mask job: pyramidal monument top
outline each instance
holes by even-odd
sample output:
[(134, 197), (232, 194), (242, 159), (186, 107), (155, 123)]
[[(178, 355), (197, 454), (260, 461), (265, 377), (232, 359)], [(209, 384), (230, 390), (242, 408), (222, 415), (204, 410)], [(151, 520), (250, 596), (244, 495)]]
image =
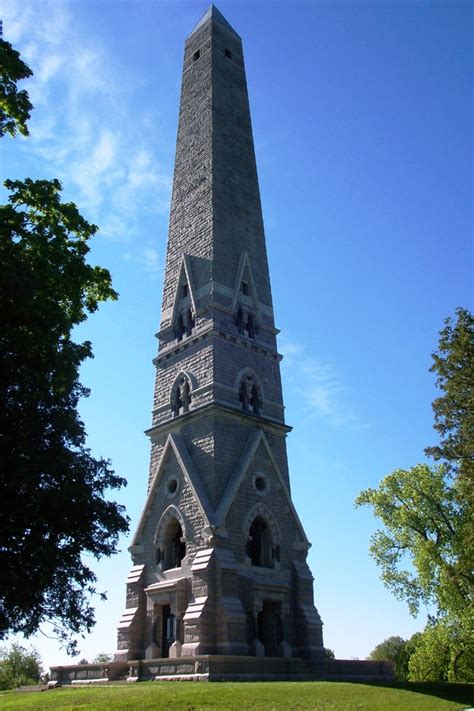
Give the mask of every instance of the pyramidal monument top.
[(220, 24), (228, 30), (235, 34), (238, 38), (238, 35), (226, 19), (214, 4), (211, 4), (201, 19), (190, 34), (189, 37), (207, 22), (210, 21), (214, 21)]

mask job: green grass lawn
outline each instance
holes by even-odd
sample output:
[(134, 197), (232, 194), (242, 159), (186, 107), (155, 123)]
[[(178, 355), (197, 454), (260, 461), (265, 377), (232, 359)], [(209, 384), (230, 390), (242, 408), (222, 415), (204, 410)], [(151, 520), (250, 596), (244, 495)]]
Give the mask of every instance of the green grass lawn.
[(331, 711), (422, 711), (461, 710), (474, 705), (474, 685), (428, 685), (414, 684), (410, 687), (332, 682), (277, 682), (217, 683), (195, 682), (143, 682), (134, 684), (79, 688), (66, 687), (42, 692), (0, 692), (0, 709), (54, 709), (73, 710), (86, 708), (101, 711), (119, 709), (155, 709), (189, 711), (213, 710), (218, 711), (255, 709), (292, 711), (300, 709)]

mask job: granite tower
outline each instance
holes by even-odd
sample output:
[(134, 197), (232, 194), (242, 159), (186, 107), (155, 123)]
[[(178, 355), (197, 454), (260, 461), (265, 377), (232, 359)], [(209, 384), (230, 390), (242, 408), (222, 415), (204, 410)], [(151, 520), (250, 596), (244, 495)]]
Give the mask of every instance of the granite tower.
[(313, 579), (306, 561), (309, 544), (291, 498), (285, 439), (290, 429), (285, 423), (272, 300), (241, 41), (238, 35), (213, 5), (186, 40), (175, 165), (158, 350), (152, 425), (147, 433), (151, 441), (151, 459), (147, 498), (130, 550), (134, 564), (128, 577), (126, 609), (119, 624), (117, 661), (188, 658), (217, 655), (318, 659), (323, 655), (322, 622), (313, 603)]

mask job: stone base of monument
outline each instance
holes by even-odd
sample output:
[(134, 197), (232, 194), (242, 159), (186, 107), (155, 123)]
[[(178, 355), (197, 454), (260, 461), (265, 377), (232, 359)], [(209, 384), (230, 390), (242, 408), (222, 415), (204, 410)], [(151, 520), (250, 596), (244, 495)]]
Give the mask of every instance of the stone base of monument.
[(106, 684), (115, 681), (123, 680), (127, 678), (129, 669), (129, 663), (119, 662), (108, 662), (110, 663), (90, 664), (84, 664), (50, 667), (50, 679), (48, 686), (52, 687), (64, 685)]
[(201, 681), (273, 681), (279, 680), (306, 681), (316, 680), (361, 681), (389, 681), (394, 679), (394, 667), (391, 661), (327, 660), (306, 660), (299, 658), (277, 657), (257, 657), (210, 655), (202, 655), (193, 657), (148, 659), (125, 662), (113, 662), (108, 664), (82, 665), (51, 667), (51, 685), (79, 685), (126, 681), (130, 682), (155, 680), (159, 681), (178, 680)]

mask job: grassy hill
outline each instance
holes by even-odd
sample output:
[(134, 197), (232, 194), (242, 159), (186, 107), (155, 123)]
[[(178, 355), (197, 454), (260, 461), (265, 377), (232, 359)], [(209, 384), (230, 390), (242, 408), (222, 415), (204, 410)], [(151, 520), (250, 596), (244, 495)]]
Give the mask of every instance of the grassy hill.
[(133, 684), (78, 688), (65, 687), (43, 692), (27, 692), (13, 691), (0, 693), (0, 709), (5, 710), (35, 709), (62, 710), (92, 709), (96, 711), (156, 709), (186, 711), (212, 710), (217, 711), (242, 711), (253, 709), (268, 711), (292, 711), (306, 709), (318, 711), (437, 711), (466, 709), (474, 705), (474, 685), (439, 684), (379, 685), (333, 682), (249, 682), (245, 683), (167, 682), (143, 682)]

